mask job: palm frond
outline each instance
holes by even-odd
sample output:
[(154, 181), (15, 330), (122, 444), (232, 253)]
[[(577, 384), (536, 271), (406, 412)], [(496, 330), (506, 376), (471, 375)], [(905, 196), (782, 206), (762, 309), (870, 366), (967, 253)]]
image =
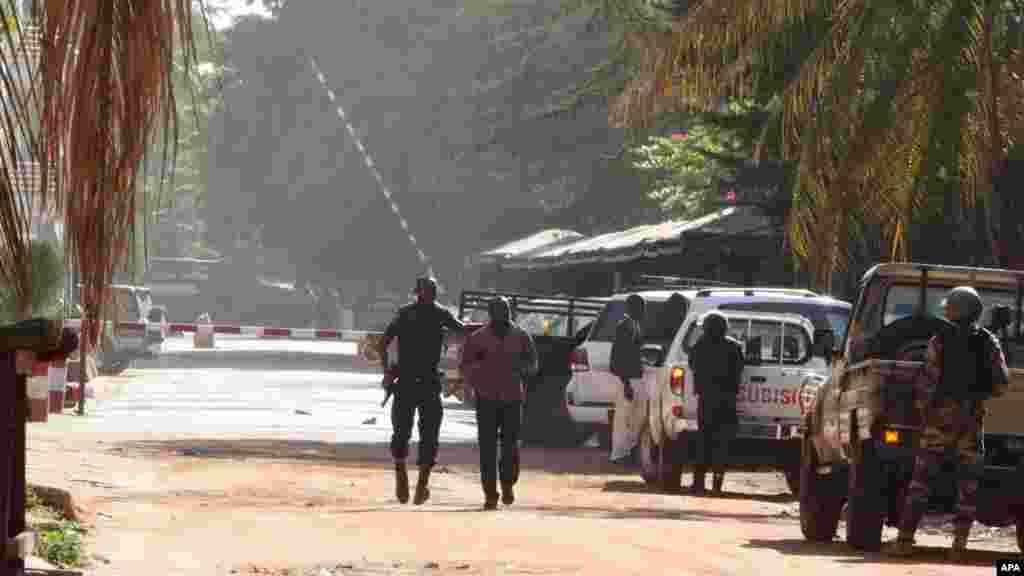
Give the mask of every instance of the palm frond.
[(185, 68), (194, 63), (191, 2), (187, 0), (79, 0), (74, 2), (34, 1), (34, 13), (43, 30), (43, 49), (40, 63), (42, 94), (42, 132), (49, 142), (48, 157), (60, 162), (65, 192), (67, 241), (79, 266), (88, 340), (95, 343), (108, 298), (110, 279), (124, 262), (134, 225), (139, 170), (153, 136), (163, 134), (163, 154), (173, 155), (178, 138), (173, 82), (175, 44), (183, 47)]

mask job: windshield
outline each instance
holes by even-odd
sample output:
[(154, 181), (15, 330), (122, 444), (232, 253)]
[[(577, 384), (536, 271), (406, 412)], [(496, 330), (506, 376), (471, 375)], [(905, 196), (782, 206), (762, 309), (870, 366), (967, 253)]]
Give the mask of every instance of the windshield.
[[(761, 359), (764, 363), (779, 363), (781, 353), (783, 364), (799, 364), (804, 362), (810, 357), (811, 343), (806, 331), (793, 324), (758, 320), (729, 319), (729, 336), (739, 341), (745, 350), (748, 338), (760, 338), (762, 348)], [(690, 351), (703, 334), (702, 325), (695, 322), (691, 327), (684, 341), (684, 349)]]
[[(656, 342), (660, 341), (671, 342), (682, 318), (678, 319), (673, 329), (668, 329), (669, 320), (661, 317), (665, 302), (661, 301), (655, 301), (647, 300), (646, 312), (642, 327), (644, 333), (648, 341)], [(615, 337), (615, 330), (618, 323), (626, 314), (626, 303), (622, 300), (608, 302), (598, 319), (592, 332), (590, 340), (600, 342), (613, 342)], [(664, 335), (671, 331), (669, 336)]]
[(743, 303), (723, 304), (718, 307), (722, 310), (730, 310), (775, 313), (787, 313), (800, 315), (810, 320), (815, 330), (830, 329), (834, 332), (836, 342), (841, 342), (845, 337), (849, 324), (851, 311), (849, 307), (835, 306), (825, 306), (820, 303), (806, 302), (741, 302)]
[[(1021, 341), (1013, 342), (1012, 336), (1016, 334), (1016, 291), (1010, 290), (977, 289), (985, 307), (981, 320), (981, 325), (990, 328), (991, 310), (997, 305), (1009, 306), (1013, 312), (1013, 322), (1007, 331), (1011, 338), (1011, 342), (1004, 342), (1008, 363), (1015, 367), (1024, 367), (1024, 346)], [(902, 318), (913, 315), (919, 296), (919, 286), (902, 284), (891, 286), (885, 296), (882, 320), (882, 326), (888, 325)], [(951, 287), (947, 286), (930, 286), (926, 293), (926, 311), (930, 316), (944, 317), (942, 302)]]
[[(919, 296), (919, 286), (895, 285), (889, 289), (885, 302), (883, 326), (888, 325), (901, 318), (913, 315)], [(999, 305), (1007, 306), (1014, 310), (1016, 309), (1016, 291), (1001, 291), (986, 289), (981, 289), (977, 291), (981, 297), (985, 307), (982, 319), (984, 325), (992, 309)], [(950, 288), (946, 287), (936, 286), (927, 288), (926, 309), (928, 314), (937, 317), (943, 317), (942, 302)]]

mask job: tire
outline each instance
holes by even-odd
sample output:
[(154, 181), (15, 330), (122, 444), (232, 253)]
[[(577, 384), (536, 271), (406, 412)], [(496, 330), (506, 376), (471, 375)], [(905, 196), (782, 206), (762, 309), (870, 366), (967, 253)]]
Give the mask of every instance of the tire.
[(867, 552), (877, 552), (881, 547), (885, 516), (886, 504), (881, 485), (882, 471), (870, 443), (857, 441), (857, 447), (850, 467), (846, 535), (847, 543), (855, 549)]
[(1018, 548), (1021, 553), (1024, 553), (1024, 514), (1020, 514), (1017, 518), (1016, 523), (1016, 536), (1017, 540)]
[(899, 319), (886, 326), (871, 339), (869, 346), (871, 352), (883, 359), (897, 359), (922, 346), (926, 347), (928, 341), (935, 335), (948, 329), (948, 323), (938, 318), (928, 316), (923, 318), (911, 316)]
[(659, 474), (659, 479), (658, 486), (663, 493), (670, 494), (676, 494), (681, 491), (682, 471), (682, 460), (679, 456), (679, 451), (674, 448), (678, 441), (674, 442), (667, 438), (663, 438), (658, 450)]
[(842, 509), (842, 491), (834, 476), (823, 478), (817, 473), (818, 463), (817, 454), (810, 439), (804, 438), (802, 456), (800, 465), (799, 498), (801, 531), (806, 539), (813, 542), (830, 542), (835, 538)]
[(654, 440), (649, 426), (645, 426), (640, 438), (639, 447), (639, 461), (641, 469), (641, 476), (646, 484), (656, 486), (659, 484), (660, 476), (660, 447), (654, 443)]

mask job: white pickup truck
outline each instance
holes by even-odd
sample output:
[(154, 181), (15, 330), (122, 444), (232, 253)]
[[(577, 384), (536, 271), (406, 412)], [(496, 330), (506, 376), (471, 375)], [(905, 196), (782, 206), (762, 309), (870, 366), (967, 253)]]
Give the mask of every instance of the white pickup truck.
[[(734, 445), (752, 448), (746, 452), (763, 457), (764, 462), (779, 466), (786, 475), (791, 490), (796, 494), (799, 490), (799, 472), (800, 444), (798, 433), (807, 399), (799, 397), (805, 380), (825, 377), (829, 369), (826, 359), (813, 353), (814, 326), (806, 317), (795, 314), (719, 310), (729, 320), (729, 335), (744, 344), (745, 365), (739, 390), (737, 406), (739, 425)], [(646, 427), (641, 434), (639, 451), (643, 479), (649, 483), (658, 484), (668, 492), (679, 488), (683, 464), (694, 452), (693, 434), (698, 430), (697, 409), (698, 398), (694, 393), (693, 374), (688, 365), (688, 355), (702, 333), (702, 315), (690, 315), (681, 327), (663, 363), (658, 359), (657, 377), (648, 380), (648, 406)]]

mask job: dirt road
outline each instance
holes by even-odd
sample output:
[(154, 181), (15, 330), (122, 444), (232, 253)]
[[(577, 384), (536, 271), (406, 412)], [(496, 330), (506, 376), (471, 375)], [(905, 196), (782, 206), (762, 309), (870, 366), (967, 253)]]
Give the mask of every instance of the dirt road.
[(726, 482), (727, 497), (715, 499), (649, 493), (635, 475), (608, 464), (597, 450), (526, 450), (518, 502), (495, 512), (482, 512), (475, 451), (467, 445), (442, 448), (443, 464), (434, 476), (431, 502), (421, 507), (395, 504), (386, 447), (379, 445), (348, 445), (280, 440), (187, 439), (67, 435), (58, 426), (33, 429), (30, 438), (30, 481), (70, 487), (93, 525), (90, 550), (99, 558), (89, 572), (101, 576), (144, 574), (174, 575), (252, 574), (636, 574), (729, 575), (762, 574), (991, 574), (993, 559), (1017, 553), (1009, 532), (994, 533), (979, 527), (968, 567), (944, 564), (939, 546), (946, 546), (949, 536), (922, 535), (921, 543), (932, 546), (910, 563), (859, 555), (839, 543), (812, 546), (801, 541), (795, 503), (786, 495), (782, 477), (772, 473), (731, 473)]

